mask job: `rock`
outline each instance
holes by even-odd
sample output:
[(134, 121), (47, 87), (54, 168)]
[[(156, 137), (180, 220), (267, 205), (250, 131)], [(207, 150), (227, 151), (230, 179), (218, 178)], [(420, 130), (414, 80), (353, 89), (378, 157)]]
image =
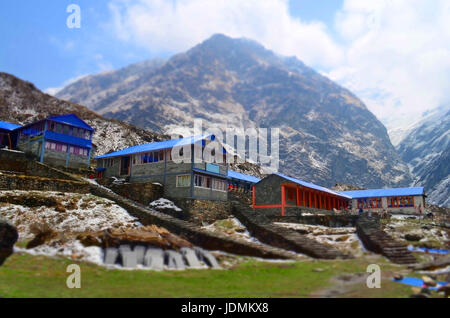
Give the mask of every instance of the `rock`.
[(429, 288), (425, 287), (423, 288), (422, 288), (420, 293), (423, 294), (431, 295), (431, 290)]
[(180, 251), (183, 256), (186, 263), (192, 268), (200, 268), (201, 266), (201, 265), (194, 250), (189, 248), (181, 248)]
[(343, 242), (348, 240), (349, 236), (350, 235), (342, 235), (344, 236), (340, 236), (335, 239), (336, 242)]
[(101, 240), (97, 237), (93, 235), (89, 234), (81, 234), (77, 236), (77, 238), (85, 247), (94, 246), (98, 246), (98, 247), (102, 246), (102, 244)]
[(125, 268), (136, 268), (137, 266), (137, 256), (135, 251), (132, 251), (128, 249), (123, 249), (119, 251), (122, 261), (122, 266)]
[(445, 297), (449, 297), (450, 295), (450, 283), (445, 284), (447, 285), (440, 286), (437, 290), (438, 293), (443, 292), (445, 295)]
[(118, 249), (116, 248), (107, 248), (105, 251), (105, 256), (104, 261), (106, 265), (113, 265), (116, 263), (119, 253)]
[(173, 250), (169, 250), (165, 252), (165, 263), (168, 267), (170, 269), (179, 269), (183, 270), (186, 268), (186, 264), (184, 263), (183, 256), (179, 253)]
[(15, 227), (5, 221), (0, 220), (0, 267), (8, 257), (13, 254), (13, 245), (17, 242), (18, 238), (18, 233)]
[(313, 272), (324, 272), (325, 270), (321, 268), (317, 268), (313, 269)]
[(133, 245), (141, 245), (150, 246), (167, 249), (166, 248), (178, 249), (184, 247), (193, 248), (192, 244), (178, 236), (171, 233), (163, 228), (152, 225), (138, 228), (139, 229), (116, 229), (112, 228), (103, 232), (100, 238), (102, 241), (105, 247), (117, 247), (124, 244)]
[(164, 268), (164, 252), (162, 249), (152, 248), (148, 248), (144, 257), (144, 266), (148, 267), (155, 270), (163, 270)]
[(437, 285), (436, 281), (434, 281), (431, 277), (427, 276), (423, 276), (422, 279), (423, 280), (425, 285), (432, 287), (436, 286)]
[(48, 224), (44, 222), (45, 223), (38, 223), (32, 224), (30, 227), (30, 231), (36, 236), (27, 244), (26, 248), (29, 249), (42, 245), (50, 241), (58, 236), (58, 233), (54, 231), (53, 230)]
[(144, 246), (139, 245), (134, 247), (134, 251), (136, 254), (137, 260), (137, 264), (138, 264), (142, 265), (144, 262), (144, 258), (146, 250), (146, 247)]
[(439, 268), (443, 268), (449, 265), (450, 265), (450, 254), (449, 256), (441, 257), (435, 260), (429, 262), (411, 265), (409, 267), (415, 270), (434, 270)]
[(404, 238), (409, 241), (420, 241), (423, 237), (423, 235), (413, 233), (409, 233), (405, 235)]
[(404, 278), (403, 275), (399, 274), (395, 274), (393, 278), (394, 278), (394, 280), (398, 281), (403, 279)]

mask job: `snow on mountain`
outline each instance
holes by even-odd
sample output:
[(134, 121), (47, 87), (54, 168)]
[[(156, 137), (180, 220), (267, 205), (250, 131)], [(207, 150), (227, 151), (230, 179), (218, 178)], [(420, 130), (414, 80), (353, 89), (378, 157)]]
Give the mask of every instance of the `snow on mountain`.
[(416, 124), (409, 134), (400, 143), (397, 148), (401, 157), (408, 165), (415, 178), (412, 185), (423, 186), (428, 196), (428, 202), (435, 204), (450, 207), (450, 188), (449, 184), (450, 176), (450, 106), (445, 107), (440, 107), (423, 119), (420, 124)]

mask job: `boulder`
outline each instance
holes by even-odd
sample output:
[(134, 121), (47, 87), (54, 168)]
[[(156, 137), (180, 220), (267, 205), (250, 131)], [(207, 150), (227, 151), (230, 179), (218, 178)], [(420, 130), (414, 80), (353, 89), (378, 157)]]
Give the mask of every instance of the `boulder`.
[(18, 239), (18, 233), (15, 227), (5, 221), (0, 220), (0, 267), (4, 262), (13, 252), (13, 248)]
[(432, 277), (427, 276), (423, 276), (422, 279), (423, 280), (425, 285), (428, 286), (433, 287), (437, 285), (436, 281), (431, 278)]
[(446, 298), (449, 297), (450, 297), (450, 283), (447, 284), (442, 286), (440, 286), (437, 290), (438, 293), (442, 292), (444, 293)]
[(420, 241), (423, 237), (424, 236), (419, 234), (413, 233), (409, 233), (404, 236), (404, 238), (408, 241)]

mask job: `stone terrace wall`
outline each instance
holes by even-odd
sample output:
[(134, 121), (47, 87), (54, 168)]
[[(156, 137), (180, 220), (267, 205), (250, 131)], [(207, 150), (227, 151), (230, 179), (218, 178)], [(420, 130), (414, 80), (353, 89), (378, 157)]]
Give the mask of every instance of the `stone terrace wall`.
[(172, 201), (180, 208), (183, 210), (183, 213), (176, 213), (172, 216), (178, 217), (201, 226), (204, 223), (214, 223), (215, 221), (228, 218), (232, 215), (231, 210), (231, 204), (228, 202), (208, 200), (188, 199), (172, 198), (168, 198)]
[(82, 193), (84, 194), (89, 193), (89, 184), (81, 182), (57, 179), (46, 178), (40, 177), (19, 175), (9, 174), (0, 174), (0, 190), (23, 190), (27, 191), (31, 190), (42, 191), (69, 192), (78, 193)]
[(298, 215), (300, 216), (267, 216), (272, 222), (291, 223), (296, 223), (314, 225), (320, 225), (330, 227), (355, 227), (358, 219), (358, 215), (302, 215), (304, 216)]
[(62, 171), (58, 170), (36, 161), (31, 157), (27, 156), (25, 153), (18, 151), (4, 150), (4, 149), (0, 151), (0, 170), (5, 171), (9, 171), (18, 173), (29, 176), (34, 176), (48, 178), (53, 178), (67, 180), (77, 180)]
[(97, 179), (98, 183), (110, 189), (117, 194), (147, 206), (152, 202), (162, 197), (163, 195), (163, 186), (161, 185), (150, 183), (113, 183), (113, 180), (110, 178)]

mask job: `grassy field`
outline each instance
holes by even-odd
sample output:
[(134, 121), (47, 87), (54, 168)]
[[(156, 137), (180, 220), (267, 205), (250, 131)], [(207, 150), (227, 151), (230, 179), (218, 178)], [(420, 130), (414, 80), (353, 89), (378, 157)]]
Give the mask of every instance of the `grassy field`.
[[(67, 259), (21, 254), (13, 254), (0, 269), (0, 297), (198, 297), (296, 297), (325, 296), (328, 288), (341, 288), (341, 297), (408, 297), (411, 293), (411, 287), (389, 281), (393, 272), (405, 269), (389, 263), (383, 258), (362, 258), (351, 260), (318, 261), (288, 262), (277, 263), (248, 260), (228, 270), (195, 270), (158, 272), (138, 270), (134, 271), (110, 270), (92, 264), (78, 263), (81, 268), (81, 289), (70, 289), (66, 287), (67, 276), (66, 267), (73, 262)], [(365, 273), (369, 263), (376, 263), (381, 266), (383, 277), (381, 289), (368, 289), (364, 281), (345, 287), (336, 284), (334, 277), (345, 274)], [(315, 272), (319, 268), (324, 271)]]

